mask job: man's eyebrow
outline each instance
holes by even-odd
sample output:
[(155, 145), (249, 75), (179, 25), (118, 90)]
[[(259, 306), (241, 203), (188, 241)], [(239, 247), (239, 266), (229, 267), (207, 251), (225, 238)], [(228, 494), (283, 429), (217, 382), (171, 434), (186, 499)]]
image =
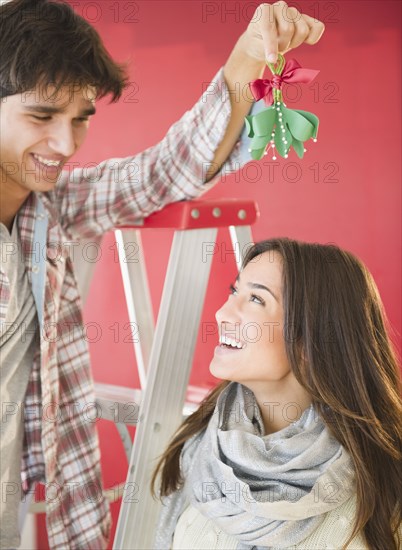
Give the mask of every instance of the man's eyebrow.
[[(22, 108), (26, 111), (35, 112), (43, 114), (57, 114), (65, 112), (65, 108), (46, 105), (27, 105)], [(82, 110), (80, 116), (90, 116), (96, 114), (96, 107), (92, 106)]]
[[(279, 304), (279, 300), (278, 298), (270, 288), (263, 285), (259, 283), (248, 282), (247, 285), (249, 288), (256, 289), (264, 290), (270, 293)], [(240, 282), (240, 274), (236, 277), (236, 281)]]

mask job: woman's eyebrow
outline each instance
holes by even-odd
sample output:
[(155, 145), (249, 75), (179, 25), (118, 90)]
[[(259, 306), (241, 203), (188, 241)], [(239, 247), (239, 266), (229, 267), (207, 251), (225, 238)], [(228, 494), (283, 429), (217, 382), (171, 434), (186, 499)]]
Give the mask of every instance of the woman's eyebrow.
[[(270, 288), (266, 286), (259, 283), (248, 282), (247, 285), (250, 288), (255, 289), (264, 290), (270, 293), (279, 304), (279, 300), (278, 298)], [(240, 274), (236, 277), (236, 281), (240, 282)]]

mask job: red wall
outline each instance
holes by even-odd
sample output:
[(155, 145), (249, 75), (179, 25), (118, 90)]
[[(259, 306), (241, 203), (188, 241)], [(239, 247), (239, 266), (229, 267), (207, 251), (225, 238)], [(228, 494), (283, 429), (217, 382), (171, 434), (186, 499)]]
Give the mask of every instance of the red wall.
[[(293, 152), (288, 160), (280, 159), (272, 181), (267, 167), (260, 162), (252, 162), (238, 174), (228, 177), (209, 192), (208, 197), (231, 197), (256, 199), (262, 215), (253, 229), (254, 240), (277, 236), (287, 236), (303, 240), (337, 244), (352, 251), (365, 262), (375, 277), (390, 321), (398, 336), (401, 328), (400, 155), (400, 3), (395, 1), (350, 0), (334, 2), (300, 2), (289, 4), (324, 21), (327, 30), (318, 46), (301, 46), (294, 55), (303, 66), (321, 70), (314, 85), (301, 87), (298, 101), (287, 98), (287, 106), (312, 111), (320, 117), (319, 141), (310, 145), (304, 159), (300, 162)], [(135, 2), (71, 2), (77, 11), (92, 21), (115, 58), (130, 61), (131, 86), (118, 105), (107, 106), (105, 101), (101, 102), (87, 141), (77, 158), (80, 162), (100, 161), (108, 157), (134, 154), (154, 144), (164, 136), (168, 128), (201, 96), (204, 82), (209, 82), (226, 60), (237, 38), (245, 29), (258, 2), (220, 2), (139, 0)], [(113, 234), (104, 237), (102, 258), (97, 262), (95, 275), (85, 309), (86, 322), (96, 322), (101, 327), (102, 337), (90, 347), (96, 381), (138, 387), (132, 344), (122, 342), (129, 332), (122, 327), (128, 320), (118, 264), (113, 261)], [(144, 236), (151, 288), (156, 312), (159, 303), (171, 236), (171, 232), (155, 230)], [(110, 486), (125, 479), (127, 465), (116, 430), (104, 420), (99, 422), (105, 485)], [(215, 311), (226, 297), (228, 286), (236, 272), (231, 255), (222, 261), (215, 258), (202, 322), (213, 322)], [(198, 384), (212, 384), (214, 380), (207, 370), (215, 339), (203, 343), (200, 333), (191, 381)], [(110, 326), (118, 322), (121, 330), (117, 343)], [(229, 249), (230, 245), (225, 232), (219, 231), (220, 242)], [(42, 517), (40, 521), (40, 548), (45, 548)], [(113, 505), (113, 517), (116, 525), (119, 503)], [(293, 182), (297, 170), (301, 177)]]

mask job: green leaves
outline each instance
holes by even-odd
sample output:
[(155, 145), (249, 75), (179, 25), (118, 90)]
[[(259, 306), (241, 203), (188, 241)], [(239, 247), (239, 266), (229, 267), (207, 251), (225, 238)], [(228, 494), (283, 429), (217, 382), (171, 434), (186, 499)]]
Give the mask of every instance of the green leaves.
[(303, 158), (304, 154), (304, 142), (311, 138), (316, 139), (319, 121), (318, 117), (312, 113), (300, 110), (294, 110), (286, 108), (282, 102), (276, 102), (275, 104), (255, 115), (250, 115), (245, 117), (245, 123), (248, 137), (251, 139), (249, 149), (251, 156), (254, 160), (260, 160), (263, 156), (267, 145), (274, 146), (280, 156), (287, 158), (288, 153), (292, 145), (299, 158)]

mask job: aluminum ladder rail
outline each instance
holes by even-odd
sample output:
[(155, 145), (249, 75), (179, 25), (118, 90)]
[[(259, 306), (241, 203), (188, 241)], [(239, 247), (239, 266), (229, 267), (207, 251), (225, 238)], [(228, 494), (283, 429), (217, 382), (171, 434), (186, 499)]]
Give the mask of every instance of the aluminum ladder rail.
[[(137, 424), (138, 418), (130, 419), (130, 415), (122, 414), (115, 408), (134, 405), (140, 409), (146, 382), (146, 373), (152, 346), (154, 330), (152, 307), (144, 262), (139, 261), (131, 262), (126, 259), (126, 251), (132, 247), (138, 252), (140, 259), (144, 257), (141, 239), (141, 230), (151, 228), (174, 228), (179, 232), (189, 230), (194, 234), (201, 229), (215, 228), (214, 239), (203, 243), (215, 246), (216, 227), (228, 226), (238, 268), (240, 268), (241, 262), (248, 245), (252, 242), (250, 225), (255, 222), (258, 212), (255, 202), (232, 199), (208, 201), (189, 201), (171, 205), (150, 216), (141, 224), (115, 230), (119, 259), (130, 322), (140, 328), (139, 340), (134, 344), (141, 389), (130, 388), (95, 382), (95, 392), (98, 406), (104, 419), (114, 421), (120, 434), (129, 463), (133, 445), (127, 426)], [(101, 237), (95, 239), (83, 240), (74, 249), (73, 261), (78, 285), (82, 300), (86, 300), (94, 270), (95, 264), (84, 260), (83, 251), (88, 244), (100, 244)], [(192, 413), (208, 392), (205, 388), (188, 386), (184, 404), (177, 426), (183, 417)], [(119, 545), (121, 540), (127, 542), (128, 548), (143, 547), (127, 540), (121, 526), (130, 519), (131, 514), (125, 507), (121, 512), (116, 536), (115, 545)], [(105, 496), (112, 502), (121, 497), (125, 487), (130, 487), (131, 493), (134, 486), (123, 483), (105, 490)], [(30, 505), (30, 513), (45, 513), (45, 502), (35, 502)], [(192, 330), (191, 351), (194, 347), (200, 314), (199, 310), (198, 315), (197, 330)], [(201, 290), (204, 298), (208, 276), (205, 272)], [(191, 364), (190, 360), (182, 382), (187, 382)], [(134, 464), (130, 464), (129, 472), (134, 473)], [(125, 504), (129, 503), (130, 497), (125, 496)], [(210, 267), (209, 263), (205, 266), (208, 273)], [(171, 259), (177, 253), (172, 250)], [(140, 419), (145, 419), (142, 411)], [(196, 271), (196, 280), (200, 274)], [(164, 333), (161, 327), (158, 331)], [(123, 416), (123, 421), (118, 420)]]
[[(142, 392), (139, 419), (136, 430), (113, 548), (117, 550), (153, 548), (153, 542), (161, 504), (151, 496), (150, 481), (156, 462), (181, 422), (192, 361), (212, 260), (213, 254), (203, 254), (206, 245), (215, 247), (217, 227), (229, 227), (238, 267), (248, 247), (252, 242), (250, 226), (257, 219), (258, 211), (254, 201), (231, 199), (189, 201), (172, 204), (146, 218), (141, 230), (152, 228), (171, 228), (175, 229), (156, 327), (152, 339), (148, 334), (145, 338), (142, 317), (150, 330), (150, 300), (144, 300), (144, 291), (149, 296), (145, 271), (124, 274), (128, 264), (124, 260), (124, 254), (120, 257), (127, 298), (132, 301), (129, 308), (139, 327), (139, 335), (142, 357), (149, 357), (149, 363), (143, 362), (143, 373), (141, 377)], [(133, 242), (133, 232), (139, 231), (125, 228), (120, 237), (127, 242)], [(138, 287), (140, 291), (141, 310), (137, 306)], [(151, 349), (147, 348), (152, 340)]]

